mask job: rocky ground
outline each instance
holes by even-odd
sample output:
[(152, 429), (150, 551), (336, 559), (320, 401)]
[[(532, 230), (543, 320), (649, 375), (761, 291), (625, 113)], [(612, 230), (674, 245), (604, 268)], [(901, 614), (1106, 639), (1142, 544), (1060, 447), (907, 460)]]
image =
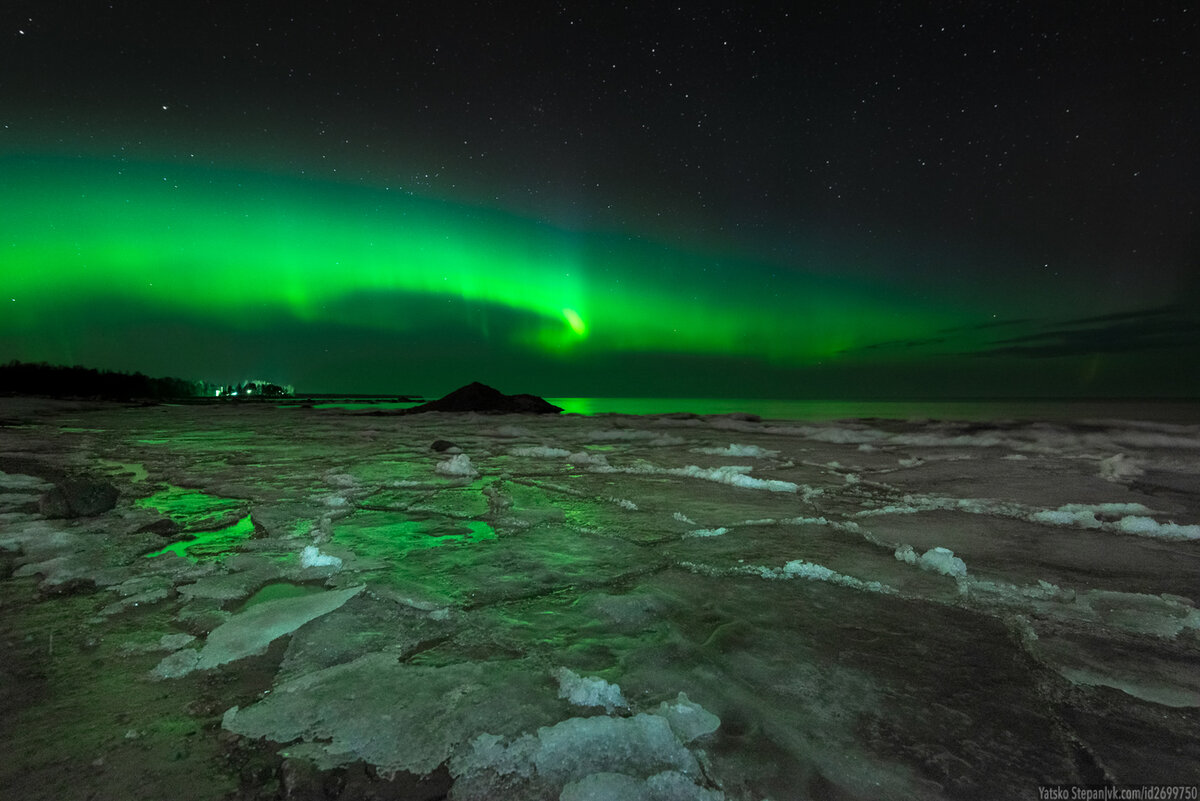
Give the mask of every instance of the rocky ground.
[(737, 416), (375, 415), (298, 408), (128, 405), (0, 399), (0, 645), (0, 783), (13, 798), (164, 799), (575, 799), (1036, 798), (1039, 783), (1200, 783), (1200, 611), (1200, 426), (1106, 420), (1072, 423), (855, 420), (810, 425)]

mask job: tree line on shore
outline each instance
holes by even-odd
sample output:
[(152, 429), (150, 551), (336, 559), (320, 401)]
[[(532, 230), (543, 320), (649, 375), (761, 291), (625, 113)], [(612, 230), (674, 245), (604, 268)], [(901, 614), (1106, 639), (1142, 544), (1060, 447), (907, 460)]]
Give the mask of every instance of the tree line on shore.
[(52, 365), (44, 362), (32, 363), (13, 360), (0, 366), (0, 394), (102, 399), (113, 400), (150, 399), (156, 400), (211, 397), (284, 397), (292, 394), (291, 388), (264, 381), (249, 381), (236, 385), (220, 385), (172, 377), (151, 377), (139, 372), (130, 373), (73, 366)]

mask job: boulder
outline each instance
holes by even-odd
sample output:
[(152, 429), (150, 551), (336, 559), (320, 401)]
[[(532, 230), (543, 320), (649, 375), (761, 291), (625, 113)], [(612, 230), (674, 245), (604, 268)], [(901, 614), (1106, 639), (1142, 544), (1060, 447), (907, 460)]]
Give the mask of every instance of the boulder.
[(112, 484), (103, 481), (86, 479), (62, 480), (52, 489), (44, 493), (39, 500), (39, 511), (47, 518), (62, 518), (89, 517), (104, 513), (115, 507), (119, 492)]

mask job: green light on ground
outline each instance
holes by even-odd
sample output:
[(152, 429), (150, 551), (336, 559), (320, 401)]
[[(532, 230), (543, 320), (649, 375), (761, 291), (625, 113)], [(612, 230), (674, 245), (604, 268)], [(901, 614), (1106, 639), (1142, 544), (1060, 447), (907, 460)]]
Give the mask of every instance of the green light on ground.
[(171, 553), (195, 562), (205, 559), (219, 558), (227, 554), (234, 545), (252, 536), (254, 528), (251, 518), (247, 516), (234, 524), (219, 530), (201, 533), (195, 539), (177, 542), (157, 551), (146, 554), (144, 558), (152, 558)]

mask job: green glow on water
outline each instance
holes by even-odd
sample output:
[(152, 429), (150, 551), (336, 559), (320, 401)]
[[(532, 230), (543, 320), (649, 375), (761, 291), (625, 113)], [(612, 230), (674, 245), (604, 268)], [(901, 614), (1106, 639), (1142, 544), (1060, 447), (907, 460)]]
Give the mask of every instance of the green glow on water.
[(157, 551), (145, 554), (145, 558), (151, 558), (173, 553), (194, 562), (204, 559), (215, 559), (225, 556), (234, 545), (251, 537), (254, 531), (254, 526), (251, 517), (247, 516), (233, 524), (218, 530), (200, 533), (195, 539), (173, 543)]
[(241, 607), (241, 611), (267, 601), (304, 596), (323, 592), (324, 588), (318, 585), (306, 584), (296, 584), (289, 582), (273, 582), (263, 586), (245, 601)]
[(1175, 401), (998, 400), (976, 401), (913, 400), (895, 401), (798, 400), (740, 398), (595, 397), (546, 398), (569, 413), (584, 415), (610, 414), (653, 415), (673, 413), (715, 415), (739, 413), (757, 415), (765, 419), (809, 421), (873, 418), (907, 420), (926, 419), (980, 421), (1041, 419), (1048, 420), (1119, 419), (1142, 419), (1168, 422), (1193, 423), (1200, 418), (1200, 405), (1191, 401)]

